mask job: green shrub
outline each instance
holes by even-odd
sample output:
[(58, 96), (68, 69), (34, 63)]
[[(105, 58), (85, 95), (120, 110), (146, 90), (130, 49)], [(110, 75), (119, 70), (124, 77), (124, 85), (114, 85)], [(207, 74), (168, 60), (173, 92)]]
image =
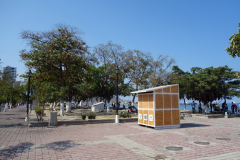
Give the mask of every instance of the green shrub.
[(88, 119), (95, 119), (96, 118), (96, 114), (95, 113), (91, 113), (89, 114), (88, 115)]
[(85, 120), (87, 115), (86, 114), (82, 114), (81, 117), (84, 121)]
[(131, 118), (131, 114), (125, 113), (119, 113), (119, 117), (122, 118)]
[(42, 114), (41, 113), (41, 108), (40, 107), (36, 107), (35, 109), (35, 113), (38, 115)]

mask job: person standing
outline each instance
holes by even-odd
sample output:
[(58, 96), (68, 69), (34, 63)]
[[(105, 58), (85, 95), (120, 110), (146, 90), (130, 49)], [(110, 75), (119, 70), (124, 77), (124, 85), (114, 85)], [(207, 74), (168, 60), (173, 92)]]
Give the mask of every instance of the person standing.
[(212, 109), (213, 107), (212, 102), (210, 102), (211, 113), (212, 113)]
[(132, 107), (131, 106), (131, 102), (128, 103), (128, 108)]
[(232, 105), (231, 108), (232, 114), (234, 114), (235, 106), (235, 105), (232, 101)]
[(235, 113), (239, 112), (238, 111), (238, 108), (236, 104), (235, 105)]
[(195, 105), (194, 100), (191, 105), (192, 105), (192, 113), (195, 113)]
[(199, 113), (202, 113), (201, 101), (200, 103), (199, 101)]

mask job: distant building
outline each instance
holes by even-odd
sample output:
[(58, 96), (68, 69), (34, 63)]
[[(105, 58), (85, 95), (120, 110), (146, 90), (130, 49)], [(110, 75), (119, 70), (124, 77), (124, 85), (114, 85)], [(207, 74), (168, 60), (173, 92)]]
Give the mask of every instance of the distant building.
[(3, 72), (7, 72), (8, 71), (10, 76), (11, 76), (13, 81), (16, 81), (17, 72), (16, 74), (17, 70), (17, 68), (15, 67), (5, 66), (7, 67), (3, 67)]

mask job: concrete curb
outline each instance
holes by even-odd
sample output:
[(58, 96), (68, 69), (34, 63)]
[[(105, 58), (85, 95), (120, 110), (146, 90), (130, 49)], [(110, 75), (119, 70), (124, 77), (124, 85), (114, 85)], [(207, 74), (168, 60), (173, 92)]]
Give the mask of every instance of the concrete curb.
[[(79, 125), (92, 124), (109, 123), (115, 123), (115, 119), (91, 119), (89, 120), (78, 120), (62, 121), (58, 121), (58, 126), (65, 125)], [(31, 122), (29, 123), (29, 127), (47, 127), (49, 123), (50, 122)], [(138, 120), (138, 118), (120, 118), (119, 121), (121, 123), (133, 122), (137, 122)]]

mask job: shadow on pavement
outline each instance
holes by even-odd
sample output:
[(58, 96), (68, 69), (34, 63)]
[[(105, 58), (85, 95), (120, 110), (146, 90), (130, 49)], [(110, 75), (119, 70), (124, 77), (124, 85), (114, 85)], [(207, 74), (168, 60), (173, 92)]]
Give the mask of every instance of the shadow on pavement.
[(61, 141), (50, 143), (47, 144), (47, 149), (60, 150), (65, 150), (72, 147), (83, 145), (83, 144), (78, 143), (74, 143), (74, 142), (69, 140), (67, 141)]
[(184, 123), (180, 125), (182, 126), (179, 128), (185, 128), (198, 127), (206, 127), (211, 125), (207, 125), (192, 123)]
[(4, 149), (0, 149), (0, 159), (11, 159), (15, 158), (19, 156), (18, 154), (24, 152), (28, 151), (30, 147), (31, 147), (35, 144), (27, 142), (25, 143), (21, 143), (15, 146), (10, 146)]
[(20, 124), (3, 124), (5, 125), (0, 125), (0, 128), (4, 128), (13, 127), (17, 127), (15, 126), (20, 127), (28, 127), (26, 125)]

